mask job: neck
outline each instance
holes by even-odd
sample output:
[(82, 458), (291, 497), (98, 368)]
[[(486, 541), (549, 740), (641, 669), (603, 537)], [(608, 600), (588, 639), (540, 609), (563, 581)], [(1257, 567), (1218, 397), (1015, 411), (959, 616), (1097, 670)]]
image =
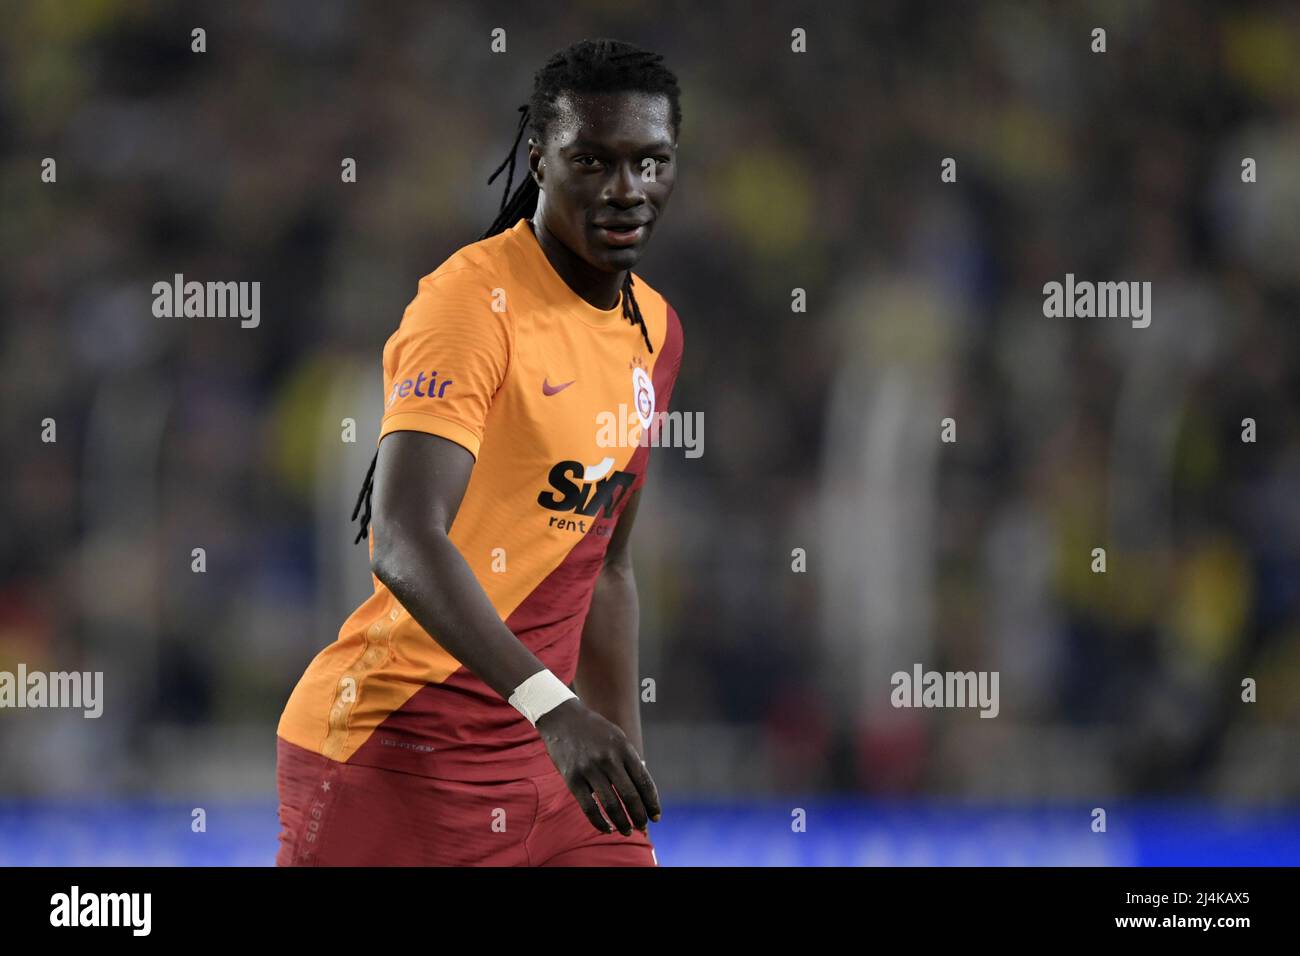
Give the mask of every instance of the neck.
[(595, 268), (578, 256), (548, 230), (542, 216), (536, 215), (528, 222), (548, 260), (557, 273), (575, 293), (597, 309), (606, 310), (612, 309), (618, 303), (621, 288), (627, 274), (626, 270), (610, 273)]

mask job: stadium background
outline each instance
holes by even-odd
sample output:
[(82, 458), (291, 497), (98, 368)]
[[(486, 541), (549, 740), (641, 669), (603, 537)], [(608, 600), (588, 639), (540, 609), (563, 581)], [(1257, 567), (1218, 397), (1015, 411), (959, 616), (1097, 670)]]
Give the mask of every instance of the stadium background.
[[(534, 72), (554, 50), (585, 36), (616, 36), (664, 53), (684, 89), (678, 189), (640, 271), (681, 311), (687, 347), (674, 407), (705, 414), (704, 456), (659, 449), (635, 537), (645, 675), (656, 679), (656, 701), (643, 707), (648, 761), (667, 803), (654, 834), (662, 863), (1300, 863), (1300, 453), (1295, 326), (1300, 269), (1300, 9), (1283, 5), (1121, 2), (1058, 5), (581, 3), (534, 5), (283, 2), (194, 5), (103, 0), (6, 5), (0, 39), (0, 200), (4, 494), (0, 496), (0, 670), (103, 670), (105, 713), (0, 710), (0, 863), (270, 863), (275, 850), (274, 725), (292, 684), (370, 587), (349, 514), (372, 451), (381, 407), (380, 351), (421, 277), (491, 222), (503, 185), (484, 182), (506, 153)], [(917, 662), (929, 669), (1000, 671), (1000, 714), (891, 708), (889, 674)], [(1154, 321), (1044, 318), (1041, 285), (1070, 271), (1080, 279), (1153, 282)], [(261, 321), (153, 318), (151, 285), (173, 277), (262, 282)], [(939, 444), (939, 419), (957, 420), (957, 443)], [(958, 183), (939, 183), (942, 158), (958, 160)], [(1107, 548), (1108, 574), (1088, 571), (1096, 546)], [(489, 52), (492, 28), (507, 29), (507, 53)], [(1108, 52), (1090, 53), (1092, 28), (1107, 29)], [(1108, 810), (1108, 832), (1090, 832), (1092, 808)], [(1258, 183), (1240, 182), (1244, 156), (1258, 161)], [(58, 443), (39, 441), (43, 418), (57, 419)], [(356, 444), (339, 441), (343, 417), (358, 421)], [(342, 158), (357, 159), (357, 183), (340, 182)], [(39, 181), (45, 156), (57, 159), (57, 184)], [(1239, 700), (1246, 676), (1259, 681), (1258, 703)], [(1245, 416), (1259, 422), (1255, 445), (1239, 440)], [(191, 572), (191, 548), (206, 548), (207, 573)], [(793, 28), (806, 29), (808, 53), (790, 52)], [(189, 52), (196, 26), (207, 29), (207, 53)], [(791, 833), (792, 809), (807, 810), (807, 833)], [(793, 288), (807, 290), (807, 313), (791, 312)], [(791, 571), (793, 548), (807, 550), (807, 572)], [(206, 810), (206, 832), (191, 832), (192, 809)]]

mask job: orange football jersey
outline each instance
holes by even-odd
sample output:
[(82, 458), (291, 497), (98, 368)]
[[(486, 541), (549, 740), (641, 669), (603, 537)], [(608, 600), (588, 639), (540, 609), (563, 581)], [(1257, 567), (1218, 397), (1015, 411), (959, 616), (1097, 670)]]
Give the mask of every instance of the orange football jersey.
[[(648, 352), (640, 328), (623, 318), (621, 302), (612, 310), (599, 310), (576, 294), (550, 265), (526, 218), (511, 228), (461, 248), (425, 278), (383, 351), (385, 403), (380, 438), (399, 429), (426, 432), (457, 442), (476, 456), (471, 478), (449, 534), (508, 628), (567, 685), (575, 678), (582, 628), (611, 533), (629, 497), (644, 481), (652, 447), (643, 437), (659, 412), (666, 412), (683, 354), (682, 328), (674, 309), (634, 272), (634, 293), (654, 348)], [(463, 666), (418, 624), (373, 574), (373, 594), (343, 623), (337, 638), (314, 658), (294, 690), (278, 724), (279, 737), (337, 760), (461, 780), (508, 780), (545, 773), (551, 762), (537, 731), (521, 714)], [(384, 526), (371, 522), (370, 551)]]

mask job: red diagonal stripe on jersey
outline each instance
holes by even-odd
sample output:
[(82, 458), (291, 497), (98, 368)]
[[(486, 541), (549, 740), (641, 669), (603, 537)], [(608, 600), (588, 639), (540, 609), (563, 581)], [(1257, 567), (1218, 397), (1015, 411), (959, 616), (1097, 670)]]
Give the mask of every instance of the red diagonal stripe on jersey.
[[(456, 741), (456, 764), (482, 759), (486, 772), (494, 759), (507, 752), (513, 761), (534, 752), (549, 760), (535, 728), (479, 678), (462, 665), (442, 683), (423, 686), (398, 710), (391, 713), (350, 759), (369, 764), (382, 754), (385, 765), (394, 766), (407, 762), (414, 771), (418, 765), (434, 766), (445, 753), (447, 739)], [(581, 535), (564, 558), (510, 614), (505, 625), (565, 683), (569, 684), (576, 672), (582, 630), (610, 535)], [(682, 351), (682, 328), (674, 310), (669, 306), (667, 330), (651, 376), (656, 395), (656, 411), (667, 411)], [(631, 493), (644, 484), (651, 446), (636, 448), (624, 469), (638, 475), (630, 490), (618, 499), (613, 516), (599, 525), (612, 527), (622, 514)], [(443, 754), (421, 754), (417, 742), (432, 729), (444, 741)]]

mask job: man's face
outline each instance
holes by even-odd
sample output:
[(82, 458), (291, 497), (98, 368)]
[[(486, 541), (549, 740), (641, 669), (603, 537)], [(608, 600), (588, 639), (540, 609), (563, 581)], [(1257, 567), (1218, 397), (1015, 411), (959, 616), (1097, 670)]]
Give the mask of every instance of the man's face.
[(529, 164), (543, 194), (540, 207), (547, 230), (584, 261), (600, 271), (615, 272), (632, 268), (643, 254), (658, 217), (665, 208), (674, 185), (676, 144), (667, 96), (630, 92), (603, 94), (562, 94), (558, 99), (559, 116), (550, 123), (545, 147), (530, 139)]

